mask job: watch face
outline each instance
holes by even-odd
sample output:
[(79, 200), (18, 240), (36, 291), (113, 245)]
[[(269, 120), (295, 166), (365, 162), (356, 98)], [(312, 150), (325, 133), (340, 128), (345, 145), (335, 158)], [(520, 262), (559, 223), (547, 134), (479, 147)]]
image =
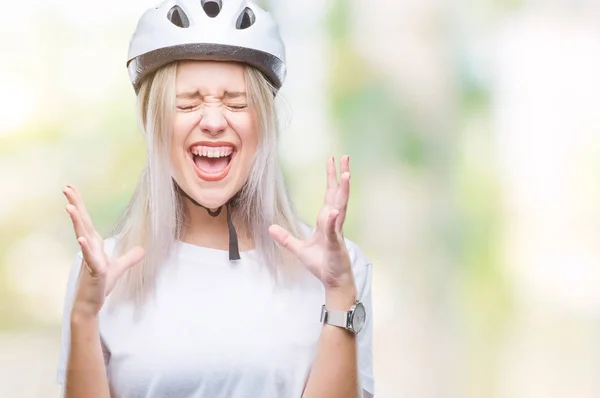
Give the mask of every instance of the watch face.
[(355, 308), (354, 311), (352, 319), (352, 329), (353, 329), (355, 333), (359, 333), (362, 329), (364, 325), (366, 318), (366, 314), (365, 309), (362, 303), (358, 303)]

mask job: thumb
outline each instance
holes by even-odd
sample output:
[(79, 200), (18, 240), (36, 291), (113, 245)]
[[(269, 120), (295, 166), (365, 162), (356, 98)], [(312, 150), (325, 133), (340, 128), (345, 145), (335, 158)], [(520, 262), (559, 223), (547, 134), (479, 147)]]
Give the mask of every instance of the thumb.
[(298, 257), (302, 245), (302, 241), (293, 236), (291, 233), (279, 225), (274, 224), (269, 227), (269, 232), (272, 238), (280, 245), (286, 248), (292, 253)]
[(121, 276), (125, 271), (141, 261), (145, 255), (145, 250), (139, 246), (135, 246), (128, 251), (116, 260), (115, 266), (116, 276), (117, 278)]

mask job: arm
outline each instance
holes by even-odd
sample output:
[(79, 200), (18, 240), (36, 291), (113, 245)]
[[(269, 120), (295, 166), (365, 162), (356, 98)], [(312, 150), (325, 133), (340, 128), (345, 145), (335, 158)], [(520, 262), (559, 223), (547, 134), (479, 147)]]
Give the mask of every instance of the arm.
[[(355, 335), (348, 331), (336, 326), (324, 324), (319, 340), (316, 358), (313, 364), (303, 396), (305, 398), (315, 398), (319, 397), (338, 398), (359, 397), (359, 385), (357, 363), (357, 339)], [(346, 311), (355, 303), (356, 291), (353, 285), (346, 288), (326, 293), (326, 308), (336, 309)]]
[(99, 334), (98, 317), (79, 314), (75, 310), (71, 316), (70, 322), (71, 328), (71, 334), (69, 355), (65, 387), (65, 398), (110, 398), (110, 392), (107, 378), (103, 352)]
[(74, 292), (74, 297), (67, 300), (72, 303), (68, 320), (64, 319), (63, 339), (69, 339), (69, 343), (63, 347), (63, 352), (69, 350), (68, 355), (63, 356), (61, 361), (66, 361), (66, 372), (59, 372), (60, 381), (65, 380), (65, 398), (110, 398), (110, 392), (103, 349), (99, 329), (99, 313), (105, 302), (106, 297), (122, 274), (144, 257), (144, 250), (140, 247), (135, 247), (116, 259), (106, 254), (103, 239), (94, 228), (79, 192), (72, 186), (67, 186), (63, 191), (69, 202), (66, 209), (71, 218), (77, 239), (81, 249), (81, 261), (77, 278), (75, 282), (75, 272), (72, 273), (73, 284), (69, 290)]
[[(302, 239), (297, 238), (279, 225), (271, 225), (269, 231), (274, 240), (294, 254), (306, 268), (322, 282), (325, 289), (326, 305), (331, 309), (348, 311), (358, 296), (350, 257), (342, 231), (348, 203), (350, 184), (349, 157), (345, 156), (341, 158), (340, 177), (338, 184), (336, 167), (333, 157), (327, 160), (327, 187), (325, 203), (317, 218), (317, 224), (312, 236)], [(320, 337), (316, 356), (303, 396), (305, 398), (352, 398), (362, 396), (358, 378), (357, 337), (350, 332), (336, 326), (324, 325)]]

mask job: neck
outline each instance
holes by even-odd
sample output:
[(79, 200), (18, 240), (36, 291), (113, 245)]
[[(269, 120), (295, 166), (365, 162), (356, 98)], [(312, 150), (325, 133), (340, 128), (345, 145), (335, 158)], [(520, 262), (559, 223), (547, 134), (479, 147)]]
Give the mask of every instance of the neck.
[[(227, 209), (225, 205), (221, 208), (220, 213), (216, 216), (211, 216), (206, 208), (194, 204), (189, 198), (184, 197), (185, 221), (182, 232), (181, 240), (190, 244), (222, 250), (228, 250), (229, 246), (229, 231), (227, 221)], [(240, 225), (234, 221), (238, 238), (239, 250), (243, 251), (252, 249), (252, 242), (248, 235), (247, 230), (244, 226)], [(211, 209), (212, 212), (218, 209)]]

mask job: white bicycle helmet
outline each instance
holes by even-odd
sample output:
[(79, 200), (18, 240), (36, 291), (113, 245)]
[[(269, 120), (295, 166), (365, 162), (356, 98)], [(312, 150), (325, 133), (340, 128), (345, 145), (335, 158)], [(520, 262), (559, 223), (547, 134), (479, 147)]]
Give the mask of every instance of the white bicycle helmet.
[(285, 49), (277, 24), (268, 12), (263, 10), (251, 0), (168, 0), (146, 11), (141, 17), (129, 45), (127, 65), (131, 82), (137, 94), (144, 78), (161, 67), (173, 61), (192, 60), (236, 61), (246, 63), (260, 70), (278, 90), (282, 86), (286, 74), (285, 59)]

